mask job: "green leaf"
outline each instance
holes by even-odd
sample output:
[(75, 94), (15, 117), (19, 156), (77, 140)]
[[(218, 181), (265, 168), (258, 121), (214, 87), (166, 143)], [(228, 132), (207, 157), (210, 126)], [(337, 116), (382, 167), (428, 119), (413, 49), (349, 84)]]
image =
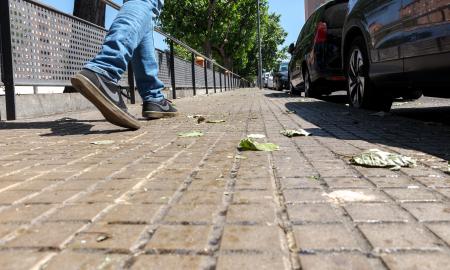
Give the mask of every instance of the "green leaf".
[(91, 142), (91, 144), (96, 145), (108, 145), (113, 144), (116, 142), (112, 140), (104, 140), (102, 141), (97, 141)]
[(206, 123), (223, 123), (227, 121), (224, 120), (210, 120), (206, 121)]
[(193, 131), (189, 132), (184, 132), (178, 133), (178, 136), (182, 138), (198, 137), (202, 137), (204, 134), (202, 132), (196, 131)]
[(353, 157), (350, 161), (354, 164), (360, 165), (368, 167), (393, 168), (398, 169), (398, 167), (411, 167), (416, 166), (416, 161), (409, 157), (391, 153), (382, 151), (377, 149), (372, 149), (365, 151), (359, 155)]
[(296, 130), (291, 130), (288, 129), (280, 131), (281, 134), (287, 137), (291, 137), (300, 136), (310, 136), (311, 134), (302, 129)]
[(259, 143), (249, 138), (248, 138), (240, 140), (239, 149), (243, 151), (264, 151), (269, 152), (279, 150), (279, 146), (275, 144), (271, 143)]

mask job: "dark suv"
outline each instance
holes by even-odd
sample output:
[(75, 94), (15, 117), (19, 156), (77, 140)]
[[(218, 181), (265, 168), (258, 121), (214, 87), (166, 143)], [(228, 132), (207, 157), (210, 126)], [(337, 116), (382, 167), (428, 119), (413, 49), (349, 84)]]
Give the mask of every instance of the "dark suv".
[(289, 52), (292, 56), (289, 66), (289, 70), (291, 85), (291, 92), (294, 92), (304, 84), (305, 96), (309, 97), (318, 96), (322, 94), (328, 94), (334, 91), (345, 89), (346, 81), (342, 68), (341, 51), (341, 43), (342, 27), (344, 23), (347, 10), (347, 5), (348, 1), (340, 0), (334, 0), (320, 6), (310, 17), (306, 22), (302, 29), (295, 45), (291, 44), (289, 48)]
[(418, 98), (423, 94), (431, 96), (450, 97), (450, 9), (448, 0), (351, 0), (349, 4), (348, 13), (343, 29), (342, 57), (344, 70), (348, 79), (348, 94), (352, 106), (380, 110), (389, 110), (392, 104), (392, 100), (397, 97)]

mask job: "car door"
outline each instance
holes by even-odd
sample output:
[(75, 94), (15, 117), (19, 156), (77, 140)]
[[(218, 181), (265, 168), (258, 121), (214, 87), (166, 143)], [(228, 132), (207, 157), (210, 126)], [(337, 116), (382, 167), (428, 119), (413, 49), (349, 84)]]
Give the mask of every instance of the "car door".
[(365, 22), (369, 36), (369, 54), (373, 63), (371, 73), (371, 75), (375, 76), (391, 74), (401, 74), (403, 71), (403, 62), (400, 55), (400, 46), (403, 37), (402, 22), (400, 15), (402, 4), (402, 0), (368, 0), (366, 1), (361, 1), (365, 6), (361, 7), (365, 15)]
[[(419, 59), (423, 56), (431, 55), (450, 51), (450, 0), (403, 0), (401, 12), (404, 30), (404, 39), (401, 48), (401, 54), (405, 61), (405, 72), (417, 70), (427, 64), (422, 61), (426, 58)], [(419, 61), (413, 61), (415, 57)], [(433, 65), (433, 63), (428, 64)]]

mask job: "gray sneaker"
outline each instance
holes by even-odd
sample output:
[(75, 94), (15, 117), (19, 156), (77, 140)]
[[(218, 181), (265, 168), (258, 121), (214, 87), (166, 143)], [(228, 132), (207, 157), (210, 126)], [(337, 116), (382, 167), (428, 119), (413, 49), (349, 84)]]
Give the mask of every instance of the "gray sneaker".
[(127, 107), (122, 97), (122, 93), (119, 86), (105, 77), (87, 69), (83, 69), (81, 72), (74, 76), (71, 80), (72, 85), (85, 97), (97, 107), (106, 119), (111, 123), (118, 126), (135, 130), (139, 129), (141, 126), (138, 120), (129, 113), (128, 112)]
[(165, 118), (174, 117), (178, 115), (178, 111), (173, 107), (172, 102), (166, 99), (161, 100), (163, 101), (157, 102), (150, 102), (148, 101), (143, 103), (142, 116), (150, 119), (154, 119)]

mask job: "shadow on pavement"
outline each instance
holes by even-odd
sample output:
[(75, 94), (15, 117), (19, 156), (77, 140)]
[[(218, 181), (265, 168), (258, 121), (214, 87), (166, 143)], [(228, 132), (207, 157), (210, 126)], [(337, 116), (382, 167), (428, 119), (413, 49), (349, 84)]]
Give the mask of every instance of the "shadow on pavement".
[(285, 104), (288, 110), (295, 111), (298, 116), (318, 127), (307, 130), (315, 136), (332, 137), (337, 139), (350, 140), (363, 140), (371, 143), (380, 144), (423, 152), (446, 160), (450, 160), (450, 127), (443, 125), (436, 125), (424, 122), (401, 117), (394, 115), (390, 115), (383, 117), (371, 116), (373, 112), (354, 109), (331, 103), (314, 100), (303, 102), (290, 102)]
[(129, 130), (123, 129), (99, 130), (92, 130), (94, 123), (101, 122), (105, 122), (105, 120), (80, 120), (69, 118), (62, 118), (54, 121), (32, 122), (25, 122), (21, 121), (11, 122), (0, 122), (0, 129), (9, 129), (13, 130), (18, 129), (41, 129), (46, 130), (50, 129), (51, 133), (40, 134), (40, 136), (66, 136), (75, 135), (108, 134), (120, 132), (125, 132)]

